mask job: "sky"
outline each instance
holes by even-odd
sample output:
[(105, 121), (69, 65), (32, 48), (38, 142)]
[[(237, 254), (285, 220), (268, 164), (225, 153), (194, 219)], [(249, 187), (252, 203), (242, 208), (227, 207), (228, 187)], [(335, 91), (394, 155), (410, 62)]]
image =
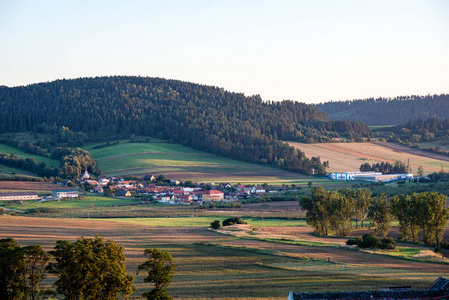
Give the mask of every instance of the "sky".
[(449, 0), (308, 0), (275, 0), (271, 1), (231, 0), (166, 1), (60, 0), (48, 1), (0, 0), (0, 85), (17, 86), (62, 79), (116, 75), (129, 75), (159, 77), (221, 87), (229, 91), (250, 95), (259, 94), (263, 100), (293, 100), (308, 103), (369, 98), (449, 93)]

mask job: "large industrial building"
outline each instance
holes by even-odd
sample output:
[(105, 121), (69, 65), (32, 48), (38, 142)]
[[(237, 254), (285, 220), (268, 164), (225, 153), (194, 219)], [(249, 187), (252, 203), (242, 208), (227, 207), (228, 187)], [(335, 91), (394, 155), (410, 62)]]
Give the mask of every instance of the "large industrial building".
[(10, 193), (0, 193), (0, 201), (15, 201), (30, 200), (34, 200), (38, 199), (38, 196), (36, 192), (12, 192)]
[(356, 181), (382, 182), (387, 182), (400, 180), (413, 179), (413, 174), (383, 174), (379, 172), (333, 172), (328, 174), (328, 177), (335, 180)]

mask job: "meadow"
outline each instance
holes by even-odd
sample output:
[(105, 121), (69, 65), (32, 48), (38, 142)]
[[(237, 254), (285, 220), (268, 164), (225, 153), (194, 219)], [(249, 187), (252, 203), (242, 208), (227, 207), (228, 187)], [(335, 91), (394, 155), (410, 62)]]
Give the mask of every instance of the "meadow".
[[(316, 237), (312, 235), (312, 228), (299, 226), (275, 227), (260, 225), (254, 220), (249, 220), (250, 226), (236, 227), (228, 232), (224, 231), (216, 232), (201, 224), (193, 226), (159, 226), (154, 223), (142, 224), (107, 221), (25, 217), (17, 216), (0, 215), (0, 231), (2, 237), (14, 237), (21, 245), (40, 244), (47, 250), (52, 249), (56, 241), (61, 239), (74, 241), (79, 236), (91, 237), (96, 234), (114, 241), (125, 248), (127, 270), (136, 277), (137, 292), (132, 295), (132, 299), (142, 299), (142, 293), (150, 287), (143, 280), (144, 274), (135, 275), (139, 264), (144, 261), (143, 250), (147, 248), (157, 248), (171, 253), (177, 266), (173, 282), (168, 292), (177, 299), (285, 299), (290, 291), (372, 290), (392, 286), (409, 285), (415, 288), (427, 288), (438, 276), (446, 275), (449, 265), (445, 262), (410, 259), (377, 253), (364, 252), (334, 244), (344, 244), (344, 239)], [(303, 239), (309, 240), (310, 244), (288, 242)], [(55, 278), (50, 277), (44, 282), (49, 286)], [(421, 251), (418, 246), (410, 246), (416, 248), (413, 253)]]
[(21, 150), (4, 144), (0, 144), (0, 153), (9, 154), (13, 153), (17, 156), (21, 158), (30, 158), (34, 159), (37, 163), (44, 162), (46, 165), (55, 167), (57, 169), (60, 164), (61, 163), (57, 160), (46, 157), (26, 153)]
[(130, 175), (143, 176), (147, 174), (156, 175), (162, 174), (169, 178), (183, 181), (188, 180), (195, 182), (224, 182), (250, 184), (259, 184), (266, 183), (274, 185), (291, 184), (306, 186), (309, 180), (316, 184), (338, 188), (346, 185), (345, 183), (337, 182), (322, 178), (313, 177), (264, 166), (231, 159), (196, 150), (177, 144), (173, 144), (163, 140), (152, 138), (147, 142), (132, 142), (123, 139), (119, 144), (112, 144), (107, 147), (97, 148), (100, 144), (92, 144), (85, 147), (91, 154), (104, 174), (115, 176)]
[(444, 168), (445, 170), (449, 169), (449, 157), (420, 150), (397, 144), (389, 143), (341, 143), (309, 144), (289, 142), (289, 144), (302, 150), (308, 156), (320, 156), (321, 161), (329, 161), (330, 167), (327, 171), (334, 172), (341, 172), (358, 171), (361, 164), (366, 163), (388, 162), (392, 164), (398, 160), (407, 163), (407, 160), (410, 159), (410, 165), (413, 173), (415, 174), (419, 166), (422, 166), (425, 174), (437, 172)]

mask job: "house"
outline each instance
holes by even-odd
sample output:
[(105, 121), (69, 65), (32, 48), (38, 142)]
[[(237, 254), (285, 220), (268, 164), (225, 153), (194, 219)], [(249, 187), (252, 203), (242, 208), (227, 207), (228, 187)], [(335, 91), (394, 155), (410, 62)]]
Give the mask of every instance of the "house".
[(102, 187), (100, 186), (96, 186), (93, 190), (93, 192), (99, 193), (103, 193), (104, 191)]
[(212, 190), (208, 191), (205, 191), (202, 196), (202, 198), (204, 202), (221, 201), (224, 199), (224, 193), (220, 191), (216, 190)]
[(118, 191), (117, 196), (122, 197), (130, 197), (132, 196), (131, 192), (127, 190), (122, 189)]
[(176, 180), (170, 180), (171, 184), (178, 185), (180, 184), (180, 181)]
[(98, 180), (99, 185), (102, 186), (107, 186), (107, 185), (110, 181), (110, 180), (106, 178), (102, 178)]
[(66, 186), (70, 183), (71, 183), (71, 180), (67, 179), (65, 179), (62, 184)]
[(246, 188), (245, 185), (241, 184), (237, 184), (239, 185), (236, 185), (235, 189), (236, 187), (236, 190), (244, 190)]
[(253, 187), (252, 186), (250, 193), (253, 194), (261, 194), (266, 192), (265, 188), (261, 187), (263, 186), (257, 185)]
[(191, 204), (193, 199), (191, 195), (182, 195), (178, 197), (177, 198), (178, 203), (183, 204), (187, 204), (187, 205)]
[(59, 199), (68, 198), (77, 198), (79, 197), (78, 190), (74, 189), (69, 189), (67, 190), (55, 190), (52, 192), (52, 196), (55, 198)]
[(6, 201), (25, 200), (34, 200), (38, 199), (38, 196), (36, 192), (12, 192), (10, 193), (0, 193), (0, 201)]
[(437, 299), (449, 299), (449, 279), (439, 277), (428, 289), (412, 289), (408, 287), (392, 288), (385, 289), (374, 291), (362, 291), (340, 292), (314, 292), (296, 293), (290, 292), (287, 300), (310, 300), (321, 299), (360, 300), (371, 299), (376, 300), (387, 299), (391, 300), (398, 299), (396, 300), (417, 299), (430, 299), (428, 300)]

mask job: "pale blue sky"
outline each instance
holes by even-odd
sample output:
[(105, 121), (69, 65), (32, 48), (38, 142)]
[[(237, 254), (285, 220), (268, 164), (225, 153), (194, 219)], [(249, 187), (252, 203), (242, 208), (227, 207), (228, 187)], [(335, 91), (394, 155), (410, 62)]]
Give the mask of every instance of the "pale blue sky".
[(16, 86), (58, 79), (110, 75), (134, 75), (169, 78), (222, 87), (232, 92), (242, 92), (247, 95), (260, 94), (264, 100), (277, 100), (290, 99), (307, 103), (383, 96), (390, 97), (400, 95), (449, 93), (449, 0), (414, 0), (338, 1), (334, 0), (260, 1), (230, 0), (212, 1), (102, 1), (98, 0), (56, 1), (44, 1), (0, 0), (0, 85)]

